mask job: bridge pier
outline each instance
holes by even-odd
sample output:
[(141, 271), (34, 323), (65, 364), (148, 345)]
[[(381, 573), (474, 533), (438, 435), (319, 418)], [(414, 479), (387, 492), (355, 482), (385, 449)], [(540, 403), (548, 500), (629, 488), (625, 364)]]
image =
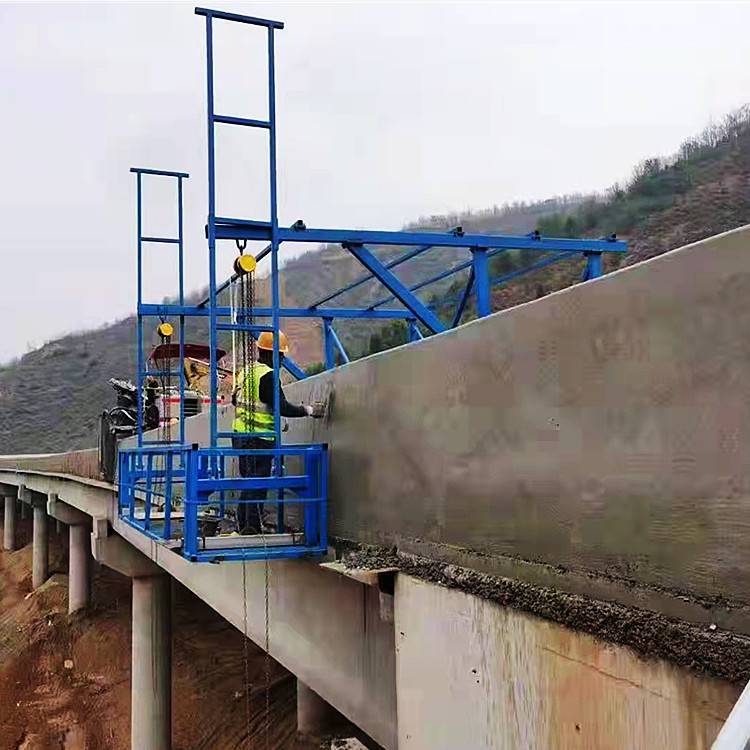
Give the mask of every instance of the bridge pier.
[(48, 515), (56, 520), (57, 525), (66, 524), (69, 528), (68, 613), (72, 613), (88, 606), (90, 599), (90, 574), (91, 544), (90, 537), (91, 519), (89, 515), (60, 500), (56, 493), (48, 493), (46, 508)]
[(16, 502), (16, 497), (7, 494), (4, 499), (4, 509), (3, 548), (8, 551), (13, 551), (15, 547), (16, 511), (17, 511)]
[(117, 534), (112, 533), (106, 518), (94, 518), (91, 545), (94, 558), (103, 564), (132, 579), (131, 728), (131, 749), (136, 750), (171, 750), (171, 679), (172, 657), (171, 578), (156, 564)]
[(169, 575), (154, 575), (132, 578), (132, 668), (131, 691), (131, 747), (146, 750), (170, 750), (171, 746), (171, 589)]
[(32, 502), (33, 510), (32, 568), (32, 588), (37, 589), (46, 581), (49, 575), (48, 519), (46, 508), (46, 502), (35, 498)]
[(68, 612), (71, 614), (88, 606), (90, 599), (90, 536), (88, 526), (83, 524), (69, 525), (69, 573)]

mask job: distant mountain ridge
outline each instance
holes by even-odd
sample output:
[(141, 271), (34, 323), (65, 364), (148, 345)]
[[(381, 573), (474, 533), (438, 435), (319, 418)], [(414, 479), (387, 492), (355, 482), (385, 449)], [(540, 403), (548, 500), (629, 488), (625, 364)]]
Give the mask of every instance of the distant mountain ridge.
[[(750, 222), (750, 107), (728, 115), (721, 123), (686, 141), (674, 156), (647, 160), (637, 166), (627, 186), (615, 185), (605, 196), (578, 195), (531, 203), (519, 203), (485, 210), (422, 218), (404, 228), (435, 232), (460, 225), (468, 232), (523, 234), (538, 228), (546, 236), (600, 236), (614, 231), (629, 242), (630, 252), (625, 258), (606, 261), (605, 270), (642, 260), (691, 242)], [(0, 453), (47, 452), (95, 446), (98, 414), (113, 402), (113, 392), (107, 382), (111, 376), (133, 377), (135, 366), (135, 320), (134, 316), (99, 329), (68, 335), (47, 344), (0, 368)], [(338, 246), (322, 246), (287, 262), (279, 280), (285, 305), (304, 306), (363, 275), (363, 268)], [(570, 261), (521, 278), (493, 291), (493, 308), (500, 309), (536, 298), (579, 281), (582, 262)], [(429, 251), (399, 267), (398, 276), (407, 283), (415, 283), (450, 266), (467, 251), (446, 248)], [(294, 319), (283, 324), (293, 342), (295, 359), (304, 365), (321, 360), (320, 330), (317, 321)], [(338, 326), (348, 350), (354, 357), (366, 350), (373, 324), (351, 323)], [(371, 304), (384, 290), (372, 281), (338, 300), (336, 304)], [(460, 287), (460, 278), (427, 289), (422, 299), (433, 302)], [(375, 252), (386, 261), (402, 252), (402, 248), (375, 248)], [(200, 341), (205, 337), (200, 322), (193, 323), (187, 337)], [(268, 281), (259, 280), (258, 299), (266, 298)], [(502, 263), (515, 263), (523, 259), (504, 258)], [(435, 307), (445, 317), (452, 311)]]

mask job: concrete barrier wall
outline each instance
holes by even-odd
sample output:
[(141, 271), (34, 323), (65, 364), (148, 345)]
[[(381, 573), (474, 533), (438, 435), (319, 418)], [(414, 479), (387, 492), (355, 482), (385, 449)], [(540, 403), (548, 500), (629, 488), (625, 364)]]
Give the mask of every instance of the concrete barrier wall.
[(623, 748), (701, 750), (709, 748), (742, 688), (693, 674), (659, 660), (644, 661), (625, 648), (608, 645), (599, 640), (473, 596), (399, 574), (396, 584), (395, 615), (399, 750), (490, 750), (510, 748), (544, 748), (548, 750), (619, 750)]
[(509, 555), (710, 597), (717, 595), (747, 602), (750, 581), (750, 230), (747, 226), (429, 339), (359, 361), (287, 388), (289, 398), (309, 401), (333, 392), (335, 401), (330, 423), (292, 420), (288, 441), (328, 441), (331, 451), (331, 528), (335, 535), (364, 542), (397, 543), (417, 539), (443, 546), (458, 546), (487, 555)]
[(67, 474), (85, 478), (100, 479), (98, 449), (87, 449), (62, 453), (5, 455), (0, 457), (0, 469), (25, 470)]

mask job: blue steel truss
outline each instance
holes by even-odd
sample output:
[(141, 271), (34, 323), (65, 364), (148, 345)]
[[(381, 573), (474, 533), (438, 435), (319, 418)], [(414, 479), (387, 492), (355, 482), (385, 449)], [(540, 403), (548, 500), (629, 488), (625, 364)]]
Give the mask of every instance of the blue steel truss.
[[(602, 254), (627, 252), (626, 244), (612, 236), (599, 239), (546, 238), (537, 232), (519, 236), (465, 233), (460, 226), (444, 232), (409, 231), (384, 231), (308, 228), (300, 219), (290, 227), (279, 226), (277, 196), (277, 148), (275, 92), (275, 33), (285, 28), (282, 22), (203, 8), (194, 9), (205, 21), (206, 65), (208, 200), (206, 231), (208, 250), (208, 296), (196, 305), (185, 304), (183, 282), (182, 183), (188, 174), (136, 168), (138, 196), (138, 388), (139, 398), (138, 451), (123, 454), (119, 468), (128, 481), (122, 488), (128, 501), (126, 520), (150, 534), (154, 532), (135, 517), (132, 503), (154, 495), (153, 483), (167, 481), (167, 468), (156, 469), (156, 457), (170, 467), (168, 481), (183, 483), (185, 511), (183, 553), (195, 561), (216, 556), (198, 548), (200, 508), (215, 503), (217, 496), (223, 504), (228, 489), (263, 487), (274, 492), (283, 521), (284, 490), (302, 489), (302, 499), (318, 507), (316, 518), (304, 514), (305, 520), (318, 525), (305, 530), (303, 543), (289, 550), (274, 552), (274, 556), (295, 556), (323, 551), (325, 542), (325, 480), (315, 481), (309, 472), (318, 472), (326, 465), (325, 446), (308, 446), (301, 472), (289, 481), (284, 464), (287, 448), (282, 449), (280, 414), (275, 412), (272, 433), (274, 458), (271, 478), (230, 479), (225, 472), (226, 462), (238, 453), (222, 444), (235, 433), (220, 430), (218, 407), (218, 364), (216, 356), (221, 331), (244, 330), (254, 335), (264, 330), (273, 333), (273, 375), (275, 400), (279, 402), (281, 366), (300, 379), (306, 374), (290, 357), (281, 358), (279, 350), (280, 323), (284, 318), (314, 318), (321, 321), (324, 363), (328, 370), (350, 359), (333, 325), (337, 320), (405, 320), (410, 342), (459, 325), (470, 299), (475, 297), (478, 317), (491, 314), (491, 287), (548, 265), (572, 258), (585, 258), (584, 282), (602, 275)], [(168, 446), (157, 447), (163, 454), (149, 453), (143, 438), (141, 394), (145, 369), (143, 359), (143, 318), (179, 318), (180, 344), (180, 390), (184, 397), (184, 320), (195, 315), (208, 320), (210, 360), (210, 447), (187, 451), (185, 445), (184, 398), (180, 399), (179, 461), (175, 466)], [(216, 112), (214, 102), (213, 32), (215, 22), (234, 22), (261, 29), (267, 37), (267, 118), (259, 119)], [(233, 218), (216, 213), (215, 131), (217, 126), (244, 127), (268, 132), (269, 216), (262, 218)], [(338, 244), (367, 271), (362, 277), (302, 307), (282, 307), (279, 286), (279, 253), (282, 243)], [(237, 323), (229, 306), (219, 304), (219, 294), (230, 286), (236, 275), (218, 284), (216, 254), (218, 241), (260, 241), (267, 244), (255, 257), (257, 262), (270, 258), (270, 305), (254, 308), (254, 317), (268, 323)], [(144, 236), (142, 232), (141, 182), (145, 174), (178, 179), (178, 238)], [(145, 243), (177, 244), (179, 255), (179, 299), (176, 303), (150, 304), (142, 300), (142, 248)], [(434, 248), (461, 248), (468, 251), (468, 258), (431, 277), (407, 286), (393, 269)], [(540, 252), (541, 258), (525, 268), (491, 279), (489, 259), (506, 251)], [(372, 280), (379, 282), (388, 294), (369, 305), (357, 307), (330, 306), (332, 301)], [(464, 289), (452, 297), (430, 305), (419, 298), (417, 292), (463, 271), (467, 275)], [(406, 251), (385, 263), (374, 253), (377, 247), (402, 247)], [(436, 313), (455, 303), (451, 324), (446, 325)], [(247, 559), (248, 550), (224, 551), (223, 559)], [(402, 307), (383, 307), (394, 302)]]
[[(337, 361), (348, 362), (349, 358), (334, 328), (333, 321), (343, 319), (408, 321), (410, 341), (421, 338), (418, 323), (430, 334), (459, 325), (470, 298), (475, 296), (477, 317), (491, 314), (491, 288), (548, 265), (572, 258), (586, 258), (582, 281), (590, 280), (602, 275), (602, 253), (626, 253), (627, 245), (613, 236), (597, 239), (546, 238), (537, 232), (519, 236), (465, 233), (460, 226), (445, 232), (411, 232), (308, 228), (300, 219), (288, 228), (278, 225), (276, 151), (275, 75), (274, 33), (285, 28), (282, 22), (196, 7), (195, 13), (205, 18), (207, 62), (207, 103), (209, 204), (206, 231), (209, 247), (209, 295), (195, 307), (187, 309), (181, 305), (159, 305), (160, 315), (208, 315), (212, 348), (217, 344), (217, 330), (228, 330), (218, 319), (230, 317), (230, 309), (218, 305), (218, 296), (236, 277), (217, 284), (215, 255), (217, 242), (251, 240), (269, 243), (255, 256), (258, 262), (271, 256), (271, 306), (257, 309), (255, 315), (271, 319), (271, 329), (276, 332), (283, 318), (316, 318), (322, 321), (323, 359), (327, 368), (334, 367)], [(266, 120), (217, 113), (214, 109), (213, 26), (215, 20), (236, 22), (265, 29), (267, 36), (268, 82), (268, 116)], [(226, 217), (216, 214), (215, 168), (215, 128), (218, 124), (267, 130), (269, 145), (269, 182), (270, 216), (262, 219)], [(282, 307), (279, 300), (278, 271), (280, 246), (284, 243), (340, 244), (366, 269), (367, 273), (355, 281), (301, 308)], [(411, 286), (404, 285), (392, 269), (430, 250), (443, 247), (463, 248), (469, 251), (469, 259)], [(489, 258), (509, 250), (522, 250), (542, 253), (546, 256), (523, 269), (492, 279), (489, 275)], [(464, 292), (437, 304), (426, 304), (415, 293), (467, 269), (469, 273)], [(329, 307), (328, 302), (375, 279), (390, 293), (367, 307)], [(407, 252), (386, 263), (378, 259), (372, 248), (389, 246), (405, 247)], [(443, 324), (434, 311), (453, 302), (457, 304), (450, 326)], [(282, 365), (297, 378), (305, 377), (305, 372), (292, 360), (286, 357)], [(274, 371), (278, 389), (278, 340), (275, 332)], [(212, 419), (212, 440), (219, 434), (215, 415)], [(212, 404), (217, 383), (216, 373), (212, 372)], [(144, 314), (153, 314), (158, 306), (143, 306)], [(393, 301), (401, 304), (403, 308), (381, 307)]]

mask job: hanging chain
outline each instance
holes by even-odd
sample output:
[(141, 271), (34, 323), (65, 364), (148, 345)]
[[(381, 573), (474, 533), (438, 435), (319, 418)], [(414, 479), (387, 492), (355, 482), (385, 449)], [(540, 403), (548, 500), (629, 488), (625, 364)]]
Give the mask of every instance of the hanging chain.
[[(171, 325), (162, 318), (157, 331), (161, 344), (161, 348), (157, 347), (160, 356), (154, 358), (154, 363), (158, 372), (157, 380), (161, 397), (161, 411), (158, 415), (158, 424), (156, 428), (160, 443), (171, 443), (171, 383), (172, 361), (169, 348), (172, 331)], [(163, 454), (157, 453), (153, 458), (153, 469), (152, 492), (166, 504), (167, 484), (166, 472), (168, 457), (168, 451)], [(158, 399), (156, 404), (158, 408)]]
[[(160, 433), (160, 438), (162, 442), (171, 442), (171, 371), (172, 363), (170, 357), (164, 356), (157, 364), (160, 374), (160, 385), (162, 405), (162, 419)], [(166, 343), (162, 345), (169, 346)]]
[(271, 681), (270, 633), (269, 603), (270, 581), (270, 574), (268, 550), (264, 528), (261, 527), (261, 532), (264, 548), (265, 606), (265, 655), (264, 659), (265, 677), (265, 703), (264, 714), (265, 740), (266, 750), (270, 750), (270, 703)]
[(250, 682), (249, 664), (248, 614), (247, 603), (247, 580), (246, 569), (247, 561), (243, 553), (242, 567), (243, 591), (243, 621), (244, 671), (245, 693), (246, 734), (247, 742), (250, 742), (251, 726)]
[(161, 343), (161, 352), (162, 356), (155, 361), (159, 374), (159, 381), (162, 405), (162, 411), (159, 429), (160, 441), (165, 442), (171, 441), (171, 382), (172, 364), (169, 347), (171, 342), (172, 326), (162, 318), (158, 331)]

